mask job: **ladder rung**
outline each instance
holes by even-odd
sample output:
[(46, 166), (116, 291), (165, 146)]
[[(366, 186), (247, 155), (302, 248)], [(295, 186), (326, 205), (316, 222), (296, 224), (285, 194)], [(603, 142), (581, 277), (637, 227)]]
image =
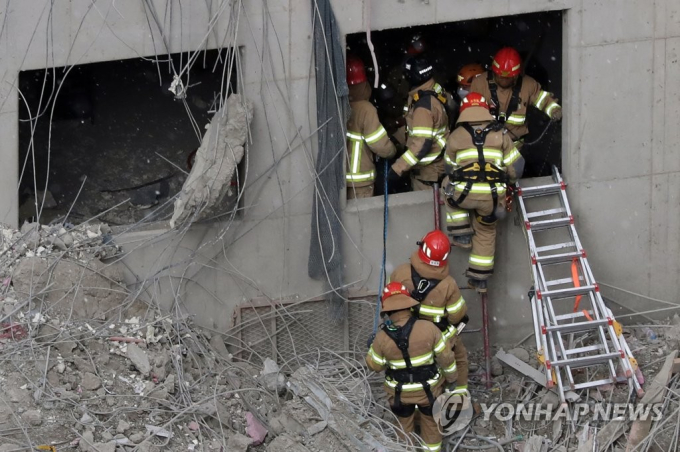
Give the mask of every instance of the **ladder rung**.
[(595, 320), (584, 322), (580, 322), (565, 324), (555, 325), (546, 327), (546, 332), (553, 332), (568, 333), (573, 332), (594, 330), (597, 327), (607, 325), (609, 319), (601, 319), (599, 320)]
[(575, 368), (583, 367), (591, 365), (605, 362), (616, 359), (621, 359), (621, 354), (618, 352), (611, 352), (613, 353), (574, 358), (569, 358), (561, 360), (551, 362), (551, 365), (555, 367), (568, 366)]
[(536, 247), (536, 252), (551, 251), (553, 250), (562, 249), (575, 246), (575, 242), (563, 242), (565, 243), (560, 243), (552, 245), (548, 245), (539, 247)]
[(544, 220), (532, 222), (528, 222), (528, 229), (533, 231), (537, 231), (561, 227), (568, 226), (573, 222), (573, 217), (564, 217), (560, 218), (548, 220)]
[(543, 256), (536, 256), (536, 262), (546, 264), (558, 263), (563, 262), (568, 262), (583, 255), (583, 253), (578, 251), (572, 251), (574, 252), (556, 254)]
[(520, 191), (519, 196), (525, 197), (525, 198), (529, 197), (540, 196), (550, 194), (554, 194), (559, 193), (563, 186), (562, 184), (557, 183), (553, 184), (544, 185), (529, 187), (520, 187)]
[(609, 378), (605, 379), (588, 382), (576, 384), (572, 389), (573, 390), (587, 389), (588, 388), (596, 387), (608, 384), (616, 383), (613, 379)]
[(599, 345), (595, 345), (582, 347), (572, 349), (568, 349), (565, 351), (567, 355), (571, 355), (581, 353), (586, 353), (594, 351), (598, 351), (603, 349), (603, 346), (598, 344)]
[(574, 296), (587, 294), (598, 289), (596, 285), (587, 285), (585, 286), (568, 288), (549, 291), (545, 291), (540, 293), (540, 297), (561, 298), (565, 298)]
[[(556, 321), (569, 320), (577, 318), (584, 317), (584, 315), (580, 310), (579, 312), (560, 315), (555, 316), (554, 319)], [(589, 314), (593, 314), (590, 311)]]
[(554, 209), (550, 209), (546, 210), (527, 213), (526, 212), (526, 217), (529, 218), (533, 218), (550, 215), (566, 212), (564, 208), (556, 208)]
[(546, 281), (545, 286), (547, 287), (565, 284), (570, 283), (574, 284), (572, 278), (565, 278), (563, 279)]

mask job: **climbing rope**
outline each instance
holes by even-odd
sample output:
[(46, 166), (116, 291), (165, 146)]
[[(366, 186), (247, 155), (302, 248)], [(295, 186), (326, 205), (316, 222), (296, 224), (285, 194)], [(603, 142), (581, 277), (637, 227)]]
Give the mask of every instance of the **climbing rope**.
[(382, 296), (382, 290), (385, 285), (386, 275), (385, 269), (386, 265), (386, 248), (388, 225), (388, 180), (387, 176), (389, 171), (388, 160), (384, 158), (384, 182), (383, 186), (384, 190), (384, 216), (383, 239), (383, 248), (382, 261), (380, 275), (380, 285), (378, 291), (378, 298), (376, 306), (373, 329), (374, 336), (377, 332), (380, 315)]

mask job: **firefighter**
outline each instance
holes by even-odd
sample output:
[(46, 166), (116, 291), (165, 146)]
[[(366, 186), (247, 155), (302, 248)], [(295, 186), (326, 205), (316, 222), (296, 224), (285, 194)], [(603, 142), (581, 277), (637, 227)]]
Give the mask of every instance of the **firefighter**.
[(392, 166), (388, 175), (389, 180), (397, 180), (404, 174), (410, 171), (412, 190), (427, 190), (444, 175), (444, 165), (443, 152), (448, 134), (448, 115), (446, 109), (449, 97), (443, 89), (432, 77), (433, 66), (424, 58), (419, 56), (409, 58), (404, 65), (404, 73), (410, 87), (409, 96), (405, 108), (405, 115), (407, 131), (406, 151)]
[(375, 372), (385, 371), (385, 386), (391, 410), (396, 416), (404, 432), (409, 435), (415, 431), (415, 411), (417, 406), (420, 413), (420, 435), (427, 451), (441, 451), (442, 436), (433, 417), (432, 411), (435, 399), (443, 393), (444, 382), (451, 383), (456, 382), (456, 361), (440, 331), (432, 322), (417, 319), (411, 312), (411, 308), (419, 304), (412, 298), (404, 285), (392, 281), (382, 291), (382, 314), (388, 314), (390, 319), (383, 323), (366, 356), (366, 364)]
[(425, 235), (421, 241), (417, 243), (419, 247), (410, 257), (410, 263), (403, 264), (396, 268), (390, 277), (390, 281), (403, 284), (409, 291), (411, 295), (420, 304), (412, 309), (420, 319), (432, 321), (440, 330), (449, 347), (453, 349), (457, 366), (458, 375), (455, 387), (452, 392), (469, 395), (467, 390), (468, 368), (467, 351), (457, 330), (462, 324), (469, 322), (466, 303), (456, 282), (449, 274), (448, 258), (451, 246), (447, 235), (439, 230), (433, 230)]
[(452, 237), (452, 244), (471, 250), (467, 272), (468, 286), (482, 293), (487, 291), (487, 279), (493, 274), (495, 246), (496, 222), (505, 215), (505, 194), (508, 184), (512, 184), (523, 170), (524, 160), (507, 132), (493, 118), (486, 100), (481, 94), (473, 92), (463, 99), (457, 128), (449, 136), (446, 153), (447, 175), (443, 185), (447, 204), (447, 231)]
[(460, 101), (466, 97), (471, 91), (471, 85), (473, 80), (480, 75), (485, 73), (485, 69), (481, 64), (475, 63), (471, 63), (463, 66), (459, 71), (457, 77), (457, 94)]
[(371, 95), (371, 88), (368, 83), (363, 62), (356, 57), (348, 56), (347, 61), (347, 82), (349, 86), (349, 94), (351, 111), (347, 126), (347, 140), (348, 160), (346, 176), (347, 194), (348, 199), (369, 197), (373, 196), (376, 173), (374, 161), (374, 154), (384, 158), (392, 158), (396, 152), (395, 146), (389, 138), (385, 129), (379, 121), (377, 111), (369, 99)]
[(548, 116), (551, 120), (558, 121), (563, 117), (561, 107), (551, 93), (543, 90), (538, 82), (528, 75), (521, 75), (521, 57), (515, 49), (510, 47), (506, 47), (499, 50), (493, 58), (491, 71), (487, 71), (485, 75), (477, 77), (472, 81), (471, 91), (482, 94), (489, 102), (491, 113), (508, 131), (518, 150), (521, 150), (525, 136), (529, 131), (526, 114), (529, 105), (533, 106)]

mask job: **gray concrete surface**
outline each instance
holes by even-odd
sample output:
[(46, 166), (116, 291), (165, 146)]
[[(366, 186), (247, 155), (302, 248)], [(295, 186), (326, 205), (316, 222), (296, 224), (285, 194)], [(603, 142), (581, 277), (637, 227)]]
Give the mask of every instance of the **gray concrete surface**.
[[(416, 1), (332, 0), (342, 33), (390, 28), (548, 10), (565, 10), (563, 65), (564, 88), (563, 164), (577, 223), (597, 279), (614, 287), (673, 302), (680, 298), (677, 275), (680, 271), (680, 159), (676, 150), (680, 131), (680, 62), (680, 6), (673, 0), (647, 2), (580, 0), (530, 0), (457, 0)], [(323, 293), (322, 284), (308, 279), (307, 272), (315, 138), (307, 139), (315, 127), (309, 0), (292, 0), (263, 2), (245, 1), (237, 42), (244, 56), (245, 94), (255, 105), (243, 217), (238, 222), (196, 226), (181, 236), (165, 230), (163, 225), (126, 235), (121, 242), (132, 252), (126, 262), (130, 283), (152, 276), (163, 276), (144, 293), (160, 298), (169, 309), (178, 298), (199, 322), (215, 328), (229, 327), (234, 305), (256, 296), (274, 299), (294, 295), (309, 297)], [(53, 52), (56, 65), (156, 54), (140, 4), (132, 2), (115, 2), (100, 1), (88, 13), (89, 0), (56, 2)], [(17, 92), (11, 87), (18, 70), (45, 66), (45, 13), (24, 1), (13, 5), (0, 44), (2, 80), (0, 87), (1, 174), (0, 221), (16, 222), (17, 148)], [(520, 228), (507, 220), (500, 230), (497, 270), (491, 291), (494, 341), (510, 345), (531, 331), (526, 293), (529, 283), (525, 244)], [(382, 206), (378, 199), (349, 203), (343, 214), (347, 233), (342, 242), (347, 264), (346, 281), (376, 288), (381, 249)], [(416, 240), (430, 227), (430, 194), (410, 193), (391, 197), (389, 263), (394, 266), (407, 258)], [(171, 28), (170, 47), (173, 52), (197, 48), (203, 37), (208, 15), (203, 1), (184, 5), (184, 30), (180, 41), (178, 13)], [(603, 286), (604, 293), (632, 309), (645, 310), (665, 306)], [(456, 251), (452, 273), (462, 284), (463, 256)], [(479, 323), (476, 296), (468, 294), (474, 324)], [(82, 16), (89, 14), (72, 47)], [(31, 41), (34, 24), (43, 24)], [(208, 37), (207, 47), (215, 47), (214, 37)], [(142, 241), (161, 233), (151, 244)], [(281, 158), (276, 171), (269, 170)], [(160, 9), (166, 2), (154, 1)]]

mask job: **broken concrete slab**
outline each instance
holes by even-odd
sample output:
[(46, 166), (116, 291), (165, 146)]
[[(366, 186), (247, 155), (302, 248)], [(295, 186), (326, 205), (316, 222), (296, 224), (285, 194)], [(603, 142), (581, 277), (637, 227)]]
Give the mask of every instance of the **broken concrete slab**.
[(223, 211), (224, 207), (219, 204), (231, 189), (231, 182), (236, 171), (236, 167), (244, 155), (244, 145), (248, 134), (249, 124), (253, 116), (253, 107), (251, 102), (238, 94), (231, 94), (222, 108), (217, 111), (207, 129), (196, 155), (193, 167), (174, 204), (174, 211), (170, 224), (173, 228), (188, 220), (196, 221), (204, 218), (216, 210)]
[[(547, 379), (544, 373), (523, 362), (516, 357), (507, 353), (500, 349), (495, 356), (501, 361), (507, 364), (519, 372), (531, 378), (538, 383), (545, 387), (547, 386)], [(580, 400), (580, 396), (572, 391), (566, 391), (565, 396), (566, 400), (573, 402)]]
[(151, 365), (150, 365), (148, 357), (146, 353), (136, 345), (131, 343), (127, 345), (127, 356), (138, 371), (144, 376), (148, 376), (151, 370)]
[(227, 450), (235, 452), (247, 452), (248, 448), (253, 442), (253, 440), (247, 436), (243, 435), (239, 433), (236, 433), (229, 437), (227, 444)]
[(99, 389), (102, 385), (101, 379), (96, 375), (87, 371), (83, 376), (81, 383), (81, 386), (86, 390), (93, 391)]
[(310, 452), (310, 450), (298, 441), (293, 438), (287, 434), (283, 434), (278, 436), (271, 442), (267, 446), (266, 452)]
[[(677, 358), (678, 350), (675, 350), (667, 356), (663, 366), (655, 377), (645, 394), (639, 402), (644, 405), (659, 403), (663, 400), (663, 396), (666, 391), (668, 383), (672, 376), (675, 359)], [(629, 452), (636, 448), (645, 438), (650, 432), (652, 421), (652, 416), (645, 420), (636, 420), (631, 427), (625, 451)]]
[(522, 348), (514, 348), (510, 350), (509, 349), (508, 353), (514, 356), (522, 361), (526, 363), (529, 363), (530, 359), (530, 355), (528, 351)]
[(21, 415), (22, 420), (28, 424), (32, 426), (40, 426), (42, 423), (42, 414), (37, 410), (28, 410)]

